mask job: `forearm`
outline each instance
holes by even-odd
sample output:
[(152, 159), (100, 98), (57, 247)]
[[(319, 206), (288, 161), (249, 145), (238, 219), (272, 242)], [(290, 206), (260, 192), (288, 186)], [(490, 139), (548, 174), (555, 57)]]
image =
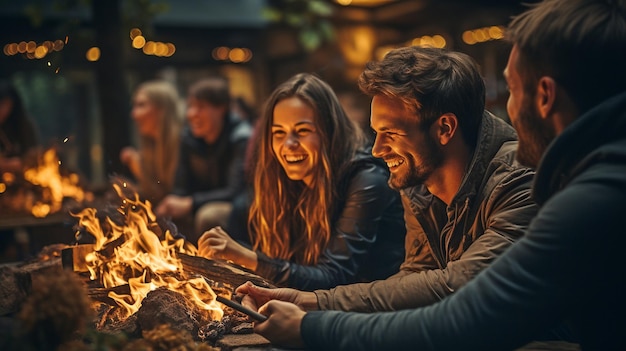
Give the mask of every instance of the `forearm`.
[(487, 232), (470, 246), (458, 261), (449, 262), (446, 268), (417, 271), (403, 270), (399, 273), (387, 279), (366, 283), (341, 286), (325, 291), (316, 291), (321, 310), (336, 310), (366, 312), (389, 311), (426, 306), (434, 303), (457, 291), (511, 246), (512, 242), (501, 236), (492, 232)]
[(286, 260), (270, 258), (261, 252), (257, 251), (258, 263), (256, 273), (266, 278), (272, 280), (276, 285), (294, 288), (301, 290), (308, 291), (336, 286), (340, 282), (346, 282), (346, 275), (353, 275), (348, 272), (342, 272), (342, 268), (335, 265), (323, 263), (313, 266), (307, 266), (293, 263)]
[[(308, 350), (378, 350), (382, 349), (405, 350), (450, 350), (469, 349), (494, 350), (515, 349), (555, 323), (559, 317), (559, 306), (563, 299), (562, 290), (553, 285), (554, 279), (539, 279), (516, 262), (533, 260), (528, 254), (537, 246), (533, 243), (524, 247), (518, 246), (491, 267), (455, 294), (437, 304), (421, 308), (392, 312), (365, 314), (330, 311), (307, 313), (301, 324), (301, 334)], [(545, 276), (553, 274), (549, 272)]]

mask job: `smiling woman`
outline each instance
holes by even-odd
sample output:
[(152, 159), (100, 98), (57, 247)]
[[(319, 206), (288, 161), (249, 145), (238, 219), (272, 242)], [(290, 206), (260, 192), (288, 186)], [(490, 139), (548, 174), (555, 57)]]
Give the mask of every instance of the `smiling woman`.
[(279, 285), (308, 290), (333, 287), (340, 284), (386, 278), (397, 271), (404, 255), (404, 219), (399, 194), (387, 186), (389, 173), (383, 162), (373, 158), (359, 127), (348, 118), (332, 88), (325, 82), (310, 74), (297, 74), (282, 84), (269, 97), (257, 126), (255, 145), (253, 193), (249, 211), (249, 242), (239, 243), (219, 227), (208, 231), (199, 239), (199, 252), (205, 256), (227, 259), (251, 269)]
[(276, 158), (283, 168), (289, 179), (294, 180), (301, 180), (309, 187), (313, 186), (313, 171), (319, 157), (321, 138), (315, 127), (315, 111), (304, 101), (298, 97), (290, 97), (275, 104), (273, 122), (271, 130), (272, 136), (272, 148)]

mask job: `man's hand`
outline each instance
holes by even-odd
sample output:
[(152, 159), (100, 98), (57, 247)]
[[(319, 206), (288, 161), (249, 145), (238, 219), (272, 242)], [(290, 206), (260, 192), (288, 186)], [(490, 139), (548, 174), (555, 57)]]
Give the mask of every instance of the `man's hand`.
[(280, 288), (270, 289), (257, 286), (249, 281), (235, 289), (235, 293), (239, 295), (244, 295), (242, 302), (243, 305), (254, 310), (257, 310), (258, 306), (264, 305), (271, 300), (278, 300), (293, 303), (303, 310), (307, 311), (314, 310), (318, 310), (318, 305), (317, 296), (312, 292), (305, 292), (289, 288)]
[(208, 258), (212, 258), (228, 260), (254, 271), (257, 266), (257, 256), (255, 252), (244, 247), (230, 237), (222, 228), (218, 226), (207, 231), (198, 239), (198, 251), (199, 255)]
[(184, 217), (189, 214), (191, 214), (193, 202), (192, 196), (185, 196), (185, 197), (174, 195), (167, 195), (156, 208), (155, 213), (158, 216), (168, 216), (176, 219)]
[(297, 306), (293, 304), (281, 301), (271, 301), (259, 308), (260, 313), (268, 316), (267, 321), (260, 323), (255, 323), (254, 332), (261, 335), (269, 340), (273, 345), (290, 348), (303, 348), (304, 344), (301, 338), (300, 333), (302, 319), (306, 313)]

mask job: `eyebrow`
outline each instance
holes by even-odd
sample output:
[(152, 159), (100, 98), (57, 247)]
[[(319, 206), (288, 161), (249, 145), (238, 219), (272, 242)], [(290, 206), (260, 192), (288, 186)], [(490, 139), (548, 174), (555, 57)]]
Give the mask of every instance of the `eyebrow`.
[[(314, 125), (314, 123), (310, 121), (303, 121), (296, 123), (295, 126), (300, 126), (304, 124), (309, 125), (315, 126)], [(282, 127), (282, 125), (278, 124), (272, 124), (272, 127)]]

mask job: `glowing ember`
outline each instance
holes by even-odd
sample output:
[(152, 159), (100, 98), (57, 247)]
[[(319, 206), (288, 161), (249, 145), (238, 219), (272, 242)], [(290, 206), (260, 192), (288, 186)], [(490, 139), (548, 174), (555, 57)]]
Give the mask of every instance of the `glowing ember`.
[(121, 318), (126, 318), (136, 312), (149, 292), (162, 287), (181, 293), (192, 300), (196, 306), (213, 320), (221, 320), (223, 311), (215, 299), (215, 293), (202, 277), (186, 279), (181, 261), (176, 257), (177, 252), (195, 256), (197, 251), (195, 247), (181, 238), (176, 240), (168, 230), (164, 233), (162, 241), (155, 229), (158, 225), (149, 201), (142, 202), (135, 192), (134, 199), (124, 196), (124, 185), (113, 184), (114, 188), (123, 202), (117, 210), (124, 218), (124, 223), (120, 225), (107, 216), (105, 225), (96, 217), (97, 211), (92, 208), (87, 208), (74, 216), (79, 218), (79, 226), (83, 228), (95, 238), (94, 250), (85, 257), (92, 280), (98, 280), (106, 289), (128, 284), (130, 288), (130, 295), (120, 295), (110, 291), (109, 295), (122, 309)]

